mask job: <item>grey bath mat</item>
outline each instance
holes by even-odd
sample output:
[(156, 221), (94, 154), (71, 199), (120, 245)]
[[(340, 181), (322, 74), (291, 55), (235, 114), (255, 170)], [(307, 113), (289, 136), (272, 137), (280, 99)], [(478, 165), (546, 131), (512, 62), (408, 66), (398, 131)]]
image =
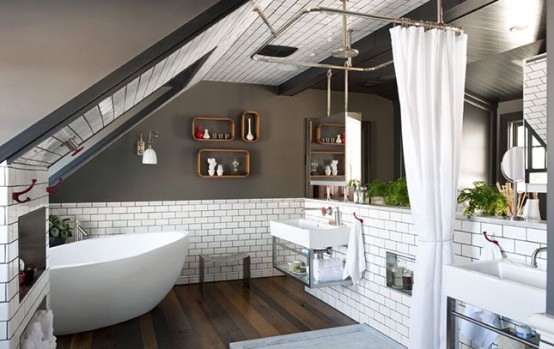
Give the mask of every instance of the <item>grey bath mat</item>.
[(406, 349), (403, 346), (374, 329), (366, 325), (353, 325), (299, 333), (258, 339), (231, 343), (230, 342), (229, 349), (253, 349), (257, 348), (272, 349), (305, 349), (309, 348), (326, 349), (336, 349), (340, 348), (357, 349)]

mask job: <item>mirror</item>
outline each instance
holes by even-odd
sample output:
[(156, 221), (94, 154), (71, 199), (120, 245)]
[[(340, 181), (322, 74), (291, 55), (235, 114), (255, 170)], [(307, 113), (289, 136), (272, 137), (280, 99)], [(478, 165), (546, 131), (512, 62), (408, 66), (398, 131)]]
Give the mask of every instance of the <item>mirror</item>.
[(546, 90), (547, 90), (546, 78), (547, 70), (547, 55), (545, 53), (524, 60), (523, 65), (523, 109), (524, 129), (529, 131), (525, 133), (525, 138), (524, 142), (525, 150), (524, 154), (525, 160), (527, 192), (546, 192), (547, 175), (546, 172), (547, 167), (546, 160), (547, 130)]
[(525, 179), (525, 159), (524, 155), (525, 151), (523, 147), (512, 147), (503, 155), (501, 163), (501, 170), (504, 177), (509, 181), (514, 182), (512, 183), (523, 182)]
[(355, 180), (362, 181), (362, 117), (360, 113), (348, 112), (345, 115), (345, 132), (346, 136), (345, 149), (345, 159), (346, 163), (345, 170), (345, 175), (346, 181)]
[(348, 193), (344, 190), (350, 180), (363, 181), (364, 165), (362, 158), (362, 145), (363, 141), (362, 130), (362, 113), (350, 112), (342, 112), (329, 117), (306, 119), (306, 197), (326, 199), (345, 200)]

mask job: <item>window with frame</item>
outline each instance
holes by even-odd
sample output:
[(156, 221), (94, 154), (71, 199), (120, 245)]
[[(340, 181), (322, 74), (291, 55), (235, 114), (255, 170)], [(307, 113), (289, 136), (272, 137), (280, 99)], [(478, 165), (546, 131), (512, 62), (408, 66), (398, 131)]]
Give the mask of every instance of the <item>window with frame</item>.
[(507, 149), (516, 146), (524, 147), (526, 150), (526, 182), (534, 184), (547, 184), (547, 170), (546, 149), (546, 145), (527, 124), (525, 124), (523, 120), (515, 120), (507, 123), (507, 142)]

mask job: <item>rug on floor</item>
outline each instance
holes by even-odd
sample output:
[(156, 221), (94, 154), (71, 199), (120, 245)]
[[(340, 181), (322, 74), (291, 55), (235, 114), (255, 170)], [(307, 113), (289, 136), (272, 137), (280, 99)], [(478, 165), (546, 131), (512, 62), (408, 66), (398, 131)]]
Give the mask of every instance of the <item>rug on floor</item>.
[(337, 349), (341, 348), (354, 349), (405, 349), (405, 347), (369, 326), (360, 324), (358, 325), (353, 325), (286, 335), (230, 343), (229, 349), (253, 349), (257, 348), (272, 349), (305, 349), (309, 348), (326, 349)]

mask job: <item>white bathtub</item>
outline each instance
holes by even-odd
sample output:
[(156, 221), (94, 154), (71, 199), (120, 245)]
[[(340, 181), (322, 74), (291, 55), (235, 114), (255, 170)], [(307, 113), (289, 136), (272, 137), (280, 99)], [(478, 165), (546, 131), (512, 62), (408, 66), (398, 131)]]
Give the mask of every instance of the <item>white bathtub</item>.
[(54, 331), (56, 335), (61, 335), (86, 331), (111, 325), (139, 316), (153, 309), (165, 296), (175, 283), (182, 269), (188, 250), (188, 232), (161, 232), (156, 233), (117, 235), (77, 242), (55, 247), (50, 249), (50, 284), (51, 292), (50, 303), (54, 316)]

